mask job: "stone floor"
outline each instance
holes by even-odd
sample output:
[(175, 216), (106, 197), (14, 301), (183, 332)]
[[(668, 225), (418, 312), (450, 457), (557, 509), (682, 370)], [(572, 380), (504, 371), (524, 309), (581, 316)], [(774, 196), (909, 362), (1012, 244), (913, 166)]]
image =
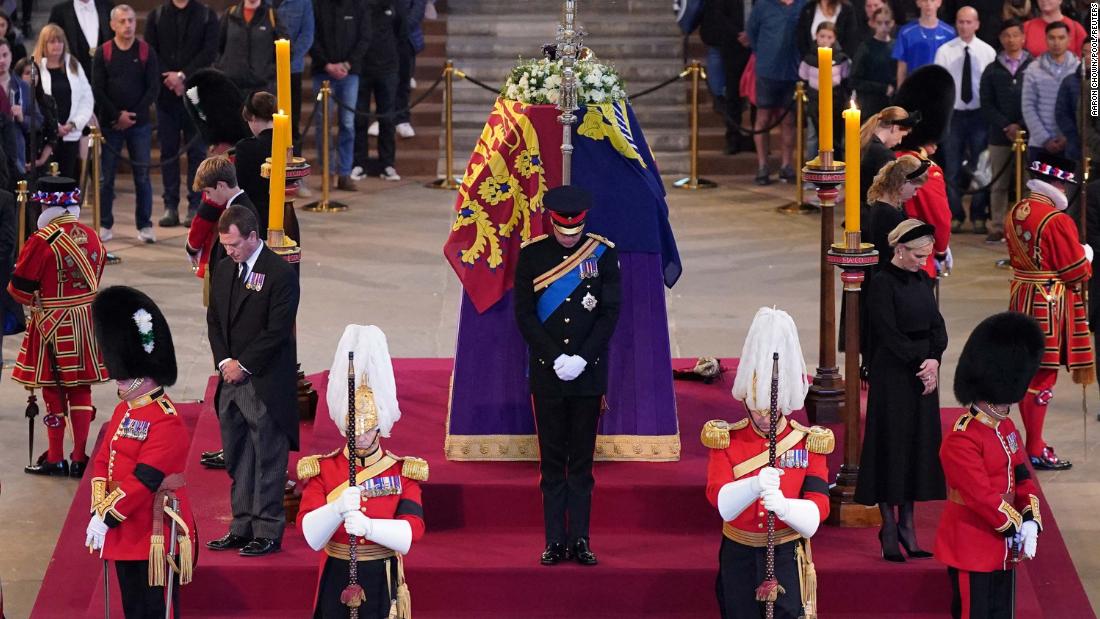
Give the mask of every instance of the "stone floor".
[[(299, 357), (307, 373), (327, 369), (345, 323), (377, 323), (387, 334), (393, 356), (451, 357), (453, 351), (459, 296), (458, 282), (440, 253), (451, 224), (453, 193), (423, 188), (418, 180), (391, 184), (371, 179), (358, 194), (334, 194), (352, 206), (348, 212), (331, 214), (299, 213), (303, 237), (302, 302), (298, 316)], [(737, 355), (752, 317), (759, 306), (775, 305), (790, 312), (798, 322), (808, 365), (817, 365), (819, 216), (778, 214), (775, 208), (791, 198), (790, 186), (755, 187), (747, 177), (720, 178), (718, 189), (694, 191), (670, 190), (670, 210), (684, 265), (684, 277), (668, 294), (669, 326), (674, 356)], [(9, 380), (11, 369), (5, 369), (0, 395), (0, 479), (7, 482), (0, 503), (0, 572), (8, 616), (16, 619), (28, 616), (75, 487), (75, 482), (28, 477), (21, 472), (26, 456), (25, 392)], [(131, 214), (119, 208), (114, 240), (108, 247), (124, 261), (107, 269), (103, 284), (125, 284), (141, 288), (159, 303), (172, 324), (180, 370), (173, 396), (182, 401), (200, 398), (213, 365), (206, 340), (200, 281), (192, 276), (183, 251), (185, 229), (157, 230), (159, 243), (150, 246), (138, 244)], [(1048, 435), (1061, 454), (1077, 463), (1071, 471), (1040, 475), (1093, 606), (1100, 609), (1100, 525), (1092, 512), (1100, 505), (1100, 426), (1093, 415), (1100, 407), (1095, 387), (1087, 391), (1091, 413), (1082, 420), (1080, 391), (1064, 375), (1048, 421)], [(948, 384), (966, 335), (981, 318), (1006, 307), (1009, 273), (992, 266), (1004, 248), (987, 246), (978, 235), (965, 234), (953, 241), (956, 271), (942, 283), (943, 311), (952, 337), (942, 370)], [(115, 398), (109, 385), (96, 388), (95, 401), (104, 410), (114, 406)], [(9, 338), (4, 357), (9, 365), (19, 348), (18, 338)], [(36, 453), (45, 448), (44, 428), (37, 426)], [(121, 194), (119, 205), (132, 205), (132, 194)]]

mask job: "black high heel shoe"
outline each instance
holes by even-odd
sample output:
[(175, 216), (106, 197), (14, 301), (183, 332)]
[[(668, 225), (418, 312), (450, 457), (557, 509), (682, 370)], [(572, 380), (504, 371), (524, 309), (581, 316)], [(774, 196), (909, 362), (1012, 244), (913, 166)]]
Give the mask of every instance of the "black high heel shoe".
[(904, 536), (902, 536), (899, 529), (898, 540), (900, 544), (905, 551), (907, 556), (911, 559), (921, 559), (932, 558), (935, 554), (918, 548), (913, 550), (909, 545)]
[(878, 534), (880, 542), (882, 558), (890, 562), (900, 563), (905, 562), (905, 559), (897, 548), (896, 541), (893, 549), (892, 547), (888, 553), (885, 542), (883, 540), (883, 531), (881, 528)]

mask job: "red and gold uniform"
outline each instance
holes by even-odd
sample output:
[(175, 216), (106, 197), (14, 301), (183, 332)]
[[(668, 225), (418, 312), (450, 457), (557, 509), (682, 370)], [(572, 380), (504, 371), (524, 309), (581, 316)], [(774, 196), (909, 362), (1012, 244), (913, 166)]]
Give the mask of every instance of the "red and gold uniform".
[(193, 257), (198, 256), (198, 267), (195, 273), (197, 277), (204, 278), (210, 267), (209, 263), (214, 245), (218, 241), (217, 222), (227, 206), (214, 204), (204, 196), (189, 229), (185, 249), (188, 254)]
[[(931, 164), (927, 172), (927, 180), (904, 206), (907, 217), (918, 219), (935, 227), (933, 250), (937, 260), (943, 260), (948, 250), (951, 234), (951, 214), (943, 172), (939, 165), (929, 159), (924, 150), (898, 150), (895, 156), (911, 155), (923, 160), (929, 160)], [(937, 277), (935, 260), (928, 260), (923, 268), (933, 280)]]
[(1019, 403), (1026, 433), (1026, 452), (1034, 458), (1044, 458), (1047, 445), (1042, 437), (1043, 422), (1056, 380), (1059, 366), (1064, 365), (1072, 372), (1074, 383), (1089, 384), (1095, 379), (1094, 360), (1087, 316), (1081, 293), (1091, 276), (1091, 265), (1082, 246), (1073, 220), (1056, 207), (1053, 199), (1033, 190), (1029, 197), (1020, 201), (1009, 210), (1005, 222), (1005, 234), (1014, 273), (1010, 291), (1010, 310), (1030, 315), (1037, 320), (1046, 337), (1046, 345), (1039, 370), (1031, 381), (1027, 396)]
[(944, 438), (940, 455), (948, 487), (948, 498), (938, 528), (934, 552), (936, 557), (948, 567), (956, 588), (957, 609), (955, 617), (990, 616), (985, 614), (973, 615), (972, 604), (985, 604), (987, 599), (1012, 595), (1009, 591), (991, 596), (989, 591), (971, 592), (972, 586), (1010, 587), (1006, 572), (1014, 568), (1012, 538), (1020, 530), (1022, 523), (1031, 520), (1042, 530), (1041, 510), (1035, 483), (1026, 464), (1027, 459), (1016, 428), (1010, 419), (999, 420), (974, 408), (958, 418), (951, 432)]
[[(43, 311), (33, 311), (12, 375), (14, 380), (30, 388), (41, 388), (48, 415), (44, 419), (48, 425), (49, 449), (43, 460), (57, 464), (64, 460), (65, 415), (72, 417), (74, 448), (71, 454), (73, 461), (87, 461), (85, 450), (90, 422), (94, 414), (89, 386), (108, 379), (93, 332), (90, 307), (98, 288), (105, 262), (105, 251), (95, 231), (79, 222), (72, 214), (65, 213), (38, 230), (30, 237), (20, 253), (7, 290), (17, 302), (35, 308), (37, 293)], [(61, 376), (55, 376), (47, 342), (52, 345)]]
[[(362, 490), (361, 511), (367, 518), (404, 520), (409, 523), (414, 543), (421, 539), (425, 531), (420, 483), (428, 479), (428, 463), (418, 458), (396, 456), (379, 448), (373, 454), (359, 459), (357, 481)], [(359, 536), (357, 540), (358, 579), (367, 599), (359, 608), (359, 617), (363, 619), (385, 618), (390, 616), (391, 606), (408, 607), (408, 590), (405, 584), (401, 556), (393, 550)], [(300, 460), (297, 468), (299, 480), (303, 485), (298, 522), (300, 528), (307, 514), (336, 500), (348, 488), (349, 474), (348, 452), (346, 447), (326, 455), (310, 456)], [(335, 531), (324, 548), (318, 585), (314, 618), (346, 617), (349, 609), (340, 601), (340, 594), (348, 583), (349, 571), (349, 536), (341, 525)]]
[[(764, 578), (762, 558), (767, 544), (767, 512), (759, 498), (731, 520), (724, 523), (718, 582), (719, 601), (724, 617), (755, 617), (761, 605), (755, 600), (755, 590)], [(826, 455), (832, 451), (835, 441), (831, 431), (820, 427), (806, 427), (781, 416), (777, 432), (776, 467), (782, 470), (780, 489), (785, 497), (810, 500), (817, 506), (822, 523), (830, 512)], [(769, 440), (748, 418), (732, 424), (717, 420), (708, 422), (703, 430), (702, 442), (711, 449), (708, 463), (706, 494), (712, 506), (719, 507), (719, 493), (726, 484), (758, 475), (763, 467), (768, 466)], [(775, 523), (775, 569), (777, 579), (786, 592), (776, 600), (776, 617), (801, 617), (804, 611), (810, 616), (817, 602), (807, 596), (812, 587), (801, 588), (800, 567), (810, 559), (802, 544), (803, 537), (777, 517)]]
[[(172, 521), (176, 523), (176, 547), (179, 554), (179, 584), (186, 584), (191, 578), (195, 538), (194, 521), (183, 477), (189, 443), (189, 435), (172, 402), (159, 386), (154, 392), (118, 404), (107, 427), (108, 439), (101, 445), (92, 462), (92, 489), (91, 512), (98, 515), (108, 527), (102, 550), (103, 558), (115, 561), (125, 606), (141, 606), (145, 597), (162, 595), (166, 579), (166, 552), (173, 545), (170, 536)], [(173, 497), (178, 500), (178, 510), (167, 508)]]

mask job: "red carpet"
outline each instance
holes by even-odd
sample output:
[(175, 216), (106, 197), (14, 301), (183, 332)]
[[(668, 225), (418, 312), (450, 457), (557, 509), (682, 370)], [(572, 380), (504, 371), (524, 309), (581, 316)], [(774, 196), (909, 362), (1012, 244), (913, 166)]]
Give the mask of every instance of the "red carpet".
[[(714, 589), (721, 521), (704, 497), (706, 450), (697, 440), (702, 423), (711, 418), (739, 419), (745, 412), (729, 395), (732, 372), (722, 384), (676, 383), (683, 452), (679, 463), (598, 463), (592, 525), (593, 545), (602, 563), (595, 568), (565, 565), (548, 568), (536, 564), (543, 543), (536, 463), (451, 463), (441, 456), (451, 360), (445, 359), (398, 359), (394, 361), (403, 417), (384, 447), (398, 454), (425, 457), (431, 462), (431, 480), (423, 487), (428, 534), (408, 555), (407, 574), (418, 619), (452, 618), (647, 617), (662, 618), (717, 617)], [(933, 560), (888, 564), (880, 559), (875, 531), (823, 527), (814, 540), (821, 617), (946, 617), (950, 589), (943, 566)], [(307, 617), (310, 613), (319, 556), (306, 547), (297, 529), (288, 527), (281, 554), (248, 560), (232, 554), (201, 551), (194, 582), (183, 588), (182, 609), (188, 617)], [(55, 550), (32, 617), (102, 617), (102, 563), (82, 549), (90, 488), (82, 482)], [(1046, 513), (1038, 558), (1019, 571), (1017, 607), (1021, 616), (1061, 618), (1094, 617), (1053, 517)], [(188, 479), (203, 542), (224, 534), (229, 520), (228, 477), (222, 471), (208, 471), (198, 466), (198, 453), (219, 446), (217, 421), (211, 410), (212, 389), (206, 403), (180, 406), (193, 432)], [(303, 454), (329, 452), (342, 442), (328, 418), (323, 396), (316, 426), (303, 428)], [(917, 509), (922, 545), (931, 548), (941, 505), (924, 503)], [(117, 590), (112, 594), (114, 616), (122, 617)], [(325, 393), (325, 377), (312, 377), (318, 392)], [(958, 411), (944, 409), (945, 424), (953, 421)]]

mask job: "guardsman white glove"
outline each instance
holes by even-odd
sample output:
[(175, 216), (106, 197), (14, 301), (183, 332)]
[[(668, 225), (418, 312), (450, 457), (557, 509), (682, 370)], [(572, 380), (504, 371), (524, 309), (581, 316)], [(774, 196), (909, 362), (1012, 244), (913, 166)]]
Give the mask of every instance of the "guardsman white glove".
[(348, 514), (359, 514), (361, 489), (357, 486), (347, 488), (333, 501), (306, 514), (302, 522), (302, 532), (308, 545), (314, 550), (321, 550), (329, 540)]
[(758, 493), (768, 488), (778, 489), (780, 486), (780, 477), (785, 473), (780, 469), (769, 467), (763, 467), (757, 476), (753, 478), (756, 483), (756, 489)]
[(1094, 255), (1094, 251), (1092, 247), (1088, 244), (1083, 244), (1082, 246), (1084, 250), (1086, 258), (1090, 263), (1093, 262)]
[(557, 372), (559, 378), (564, 381), (571, 381), (579, 377), (586, 367), (587, 361), (578, 355), (572, 355), (563, 361), (561, 367)]
[(358, 512), (361, 506), (361, 488), (356, 486), (347, 488), (343, 491), (338, 499), (333, 503), (337, 505), (338, 512), (342, 518), (349, 512), (353, 511)]
[(790, 499), (785, 497), (779, 489), (765, 489), (762, 496), (765, 509), (771, 511), (781, 520), (805, 538), (809, 538), (813, 536), (820, 524), (820, 512), (816, 504), (809, 500), (803, 499)]
[(372, 530), (372, 520), (359, 511), (355, 510), (347, 513), (344, 518), (344, 528), (348, 535), (352, 537), (369, 537)]
[(1031, 559), (1036, 556), (1037, 546), (1037, 539), (1039, 532), (1039, 526), (1032, 520), (1024, 522), (1021, 526), (1020, 534), (1022, 545), (1022, 554), (1025, 559)]
[(108, 528), (103, 519), (99, 514), (93, 514), (86, 528), (86, 547), (91, 551), (100, 550), (104, 547), (105, 538)]

